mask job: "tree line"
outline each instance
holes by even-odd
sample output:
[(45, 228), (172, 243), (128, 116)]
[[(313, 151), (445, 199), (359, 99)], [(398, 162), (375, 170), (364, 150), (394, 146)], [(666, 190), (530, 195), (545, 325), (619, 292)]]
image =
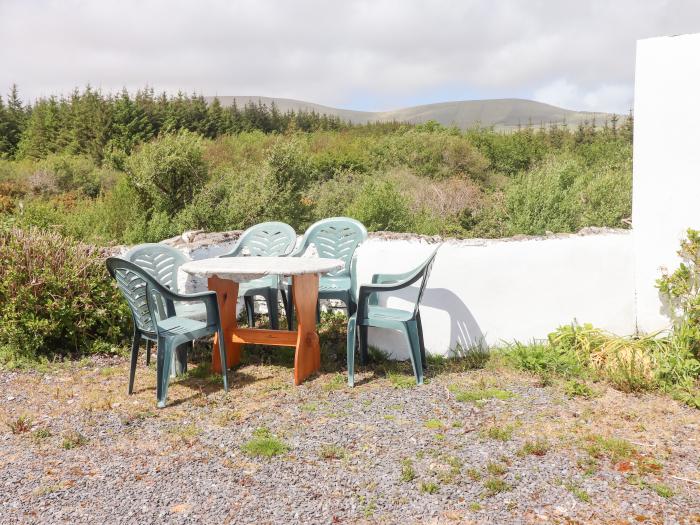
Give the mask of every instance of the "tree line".
[(125, 88), (117, 94), (106, 94), (89, 86), (82, 91), (76, 89), (68, 96), (40, 98), (33, 104), (22, 102), (17, 86), (13, 85), (5, 100), (0, 95), (0, 158), (43, 158), (52, 153), (87, 154), (100, 163), (105, 156), (114, 154), (129, 155), (135, 146), (167, 132), (187, 130), (212, 139), (223, 135), (257, 130), (267, 133), (295, 130), (306, 132), (325, 130), (339, 130), (351, 125), (338, 118), (310, 111), (280, 111), (273, 102), (269, 105), (251, 101), (240, 107), (235, 102), (229, 107), (224, 107), (216, 97), (209, 104), (202, 95), (178, 92), (174, 97), (164, 93), (158, 94), (151, 88), (140, 89), (132, 96)]

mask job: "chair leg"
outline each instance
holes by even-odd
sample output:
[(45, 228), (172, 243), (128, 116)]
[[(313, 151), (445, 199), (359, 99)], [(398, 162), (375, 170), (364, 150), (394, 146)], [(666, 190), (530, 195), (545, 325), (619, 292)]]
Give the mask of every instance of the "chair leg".
[(139, 331), (135, 329), (133, 336), (131, 351), (130, 373), (129, 378), (128, 394), (130, 395), (133, 393), (133, 389), (138, 356), (139, 347), (140, 343), (141, 335)]
[(423, 382), (423, 369), (417, 325), (416, 321), (409, 321), (405, 323), (406, 333), (409, 343), (411, 354), (411, 360), (417, 384), (422, 386)]
[(290, 306), (288, 301), (286, 292), (281, 288), (280, 292), (287, 322), (287, 326), (288, 330), (292, 330), (291, 320), (290, 313)]
[(416, 318), (416, 322), (419, 342), (420, 346), (420, 350), (423, 368), (424, 372), (428, 367), (426, 356), (424, 341), (422, 323), (420, 313), (417, 313)]
[(366, 365), (368, 361), (368, 327), (364, 325), (359, 325), (359, 341), (360, 363), (362, 366)]
[(268, 315), (270, 320), (270, 325), (271, 329), (275, 330), (279, 329), (278, 310), (278, 290), (275, 288), (270, 288), (267, 293), (266, 302), (268, 311)]
[(245, 306), (246, 308), (247, 320), (249, 328), (254, 328), (254, 297), (250, 296), (245, 296), (244, 299)]
[(151, 354), (153, 345), (153, 341), (147, 340), (146, 351), (146, 366), (150, 366)]
[(170, 377), (170, 371), (172, 359), (173, 347), (172, 342), (161, 337), (158, 340), (157, 365), (157, 386), (156, 390), (157, 400), (157, 407), (161, 408), (165, 407)]
[(288, 326), (291, 331), (293, 329), (294, 319), (295, 313), (294, 308), (293, 289), (291, 285), (287, 289), (288, 297), (287, 295), (287, 300), (288, 310), (287, 312)]
[(348, 321), (347, 330), (347, 358), (348, 380), (348, 386), (353, 387), (354, 385), (354, 358), (356, 342), (356, 317), (350, 317)]
[(223, 380), (224, 387), (224, 391), (228, 393), (228, 382), (227, 375), (228, 371), (227, 364), (226, 351), (225, 347), (226, 345), (223, 330), (219, 327), (218, 332), (219, 350)]
[(317, 300), (316, 311), (316, 316), (317, 324), (320, 324), (321, 318), (320, 299), (318, 302)]

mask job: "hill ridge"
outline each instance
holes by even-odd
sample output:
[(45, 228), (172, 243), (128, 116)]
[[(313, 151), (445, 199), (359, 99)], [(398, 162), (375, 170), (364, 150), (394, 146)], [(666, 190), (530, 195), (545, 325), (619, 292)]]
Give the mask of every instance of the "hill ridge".
[(372, 122), (400, 121), (418, 124), (433, 120), (447, 126), (455, 126), (465, 129), (478, 125), (503, 130), (507, 130), (529, 125), (535, 126), (567, 123), (572, 126), (594, 119), (600, 123), (612, 117), (612, 113), (568, 110), (551, 104), (520, 98), (509, 98), (451, 101), (438, 102), (384, 111), (361, 111), (334, 107), (295, 99), (246, 95), (248, 96), (217, 96), (205, 97), (209, 102), (217, 97), (223, 106), (231, 106), (236, 99), (237, 105), (242, 106), (251, 102), (255, 103), (259, 102), (270, 105), (273, 101), (280, 111), (313, 111), (331, 116), (336, 116), (345, 121), (361, 124)]

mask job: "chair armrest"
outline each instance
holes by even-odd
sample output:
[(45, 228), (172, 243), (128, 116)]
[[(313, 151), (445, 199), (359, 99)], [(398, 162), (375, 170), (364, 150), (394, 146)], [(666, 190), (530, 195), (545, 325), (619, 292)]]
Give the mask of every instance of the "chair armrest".
[(410, 271), (402, 273), (394, 274), (374, 274), (371, 281), (373, 284), (377, 284), (392, 283), (399, 282), (404, 280), (411, 276), (415, 272)]
[[(188, 294), (182, 294), (174, 292), (156, 281), (154, 281), (148, 284), (148, 289), (149, 297), (152, 292), (156, 292), (160, 295), (168, 302), (182, 301), (187, 302), (204, 302), (207, 313), (207, 325), (217, 325), (220, 321), (216, 292), (212, 291), (199, 292)], [(170, 317), (175, 314), (174, 309), (168, 308), (167, 316)]]
[(220, 257), (235, 257), (240, 255), (242, 251), (243, 247), (239, 239), (231, 250), (231, 251), (228, 252), (219, 256)]

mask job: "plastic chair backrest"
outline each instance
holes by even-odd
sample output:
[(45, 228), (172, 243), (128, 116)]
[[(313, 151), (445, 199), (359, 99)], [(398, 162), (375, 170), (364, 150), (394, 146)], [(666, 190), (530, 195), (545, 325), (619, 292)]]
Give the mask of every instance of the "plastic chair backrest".
[(335, 217), (321, 220), (311, 225), (304, 234), (298, 251), (300, 255), (313, 243), (319, 257), (339, 259), (346, 263), (343, 269), (330, 272), (324, 275), (334, 277), (341, 276), (345, 277), (351, 275), (351, 261), (356, 249), (367, 237), (367, 231), (364, 225), (355, 219), (344, 217)]
[(134, 322), (138, 330), (152, 334), (156, 333), (156, 314), (148, 300), (148, 293), (153, 291), (149, 285), (155, 279), (138, 265), (117, 257), (109, 257), (106, 262), (109, 273), (116, 281), (118, 287), (129, 304)]
[(414, 317), (418, 314), (420, 304), (428, 281), (439, 247), (434, 250), (434, 251), (428, 259), (423, 263), (422, 278), (421, 282), (419, 286), (419, 291), (416, 299), (416, 303), (413, 311)]
[(171, 290), (177, 291), (178, 270), (184, 263), (189, 262), (189, 258), (183, 254), (180, 250), (160, 243), (146, 243), (135, 246), (123, 256), (124, 259), (135, 264), (144, 270), (162, 285)]
[(247, 255), (254, 256), (286, 256), (292, 251), (296, 243), (297, 237), (295, 230), (288, 224), (281, 222), (265, 222), (251, 227), (244, 231), (231, 252), (221, 256), (227, 257), (244, 255), (243, 251), (247, 250)]

